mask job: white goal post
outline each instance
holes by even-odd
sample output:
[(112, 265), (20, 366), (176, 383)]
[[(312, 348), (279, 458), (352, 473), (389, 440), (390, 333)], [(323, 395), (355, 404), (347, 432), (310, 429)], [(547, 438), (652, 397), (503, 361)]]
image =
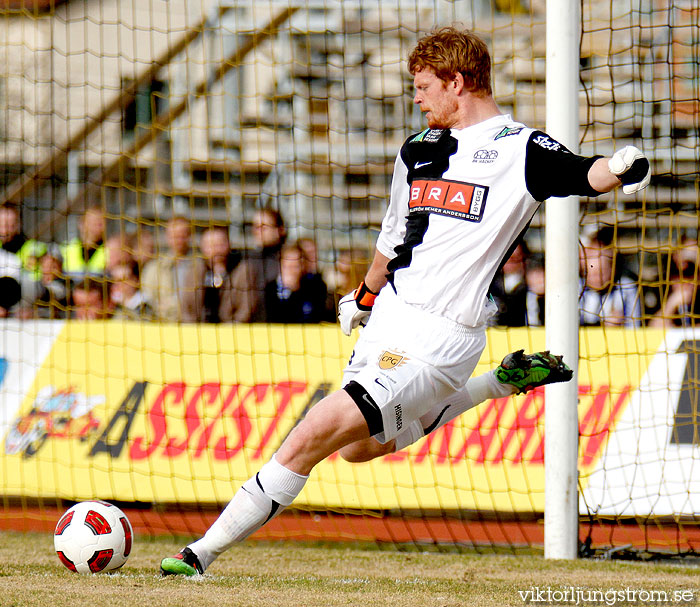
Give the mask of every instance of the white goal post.
[[(546, 386), (545, 425), (545, 557), (555, 559), (575, 559), (578, 551), (578, 471), (577, 467), (578, 435), (577, 405), (578, 399), (578, 244), (579, 206), (577, 197), (554, 199), (546, 204), (546, 225), (545, 242), (546, 275), (545, 320), (547, 349), (562, 355), (574, 371), (574, 381)], [(579, 86), (579, 53), (581, 20), (579, 0), (548, 0), (546, 14), (546, 127), (549, 134), (576, 153), (579, 146), (578, 92)]]

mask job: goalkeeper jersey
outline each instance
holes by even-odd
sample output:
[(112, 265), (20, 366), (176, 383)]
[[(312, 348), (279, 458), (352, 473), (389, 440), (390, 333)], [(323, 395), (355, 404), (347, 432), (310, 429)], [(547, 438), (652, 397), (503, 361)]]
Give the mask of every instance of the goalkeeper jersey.
[(601, 193), (592, 189), (587, 178), (588, 171), (598, 157), (588, 158), (575, 155), (544, 133), (514, 122), (509, 115), (500, 115), (464, 129), (428, 129), (407, 139), (396, 158), (389, 204), (377, 243), (377, 249), (391, 260), (388, 265), (390, 286), (402, 300), (409, 304), (468, 326), (483, 326), (495, 311), (495, 306), (488, 298), (488, 289), (495, 273), (510, 249), (527, 226), (540, 203), (549, 197), (575, 195), (595, 196)]

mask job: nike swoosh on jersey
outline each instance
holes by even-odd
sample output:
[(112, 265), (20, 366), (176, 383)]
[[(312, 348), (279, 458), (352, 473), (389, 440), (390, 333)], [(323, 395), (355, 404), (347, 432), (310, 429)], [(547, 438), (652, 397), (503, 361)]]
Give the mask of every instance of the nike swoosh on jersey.
[(415, 169), (432, 164), (432, 161), (427, 161), (429, 162), (423, 162), (415, 163), (414, 168)]

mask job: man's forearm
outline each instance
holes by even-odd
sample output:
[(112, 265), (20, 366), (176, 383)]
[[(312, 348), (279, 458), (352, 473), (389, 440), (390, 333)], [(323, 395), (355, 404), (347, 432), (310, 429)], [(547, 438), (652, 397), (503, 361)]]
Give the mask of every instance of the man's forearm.
[(365, 279), (365, 284), (370, 291), (377, 293), (382, 289), (387, 282), (387, 265), (391, 259), (376, 250), (373, 260), (367, 273)]
[(592, 188), (599, 192), (604, 193), (612, 190), (621, 185), (621, 181), (614, 175), (610, 172), (608, 164), (609, 158), (600, 158), (590, 167), (588, 174), (588, 179)]

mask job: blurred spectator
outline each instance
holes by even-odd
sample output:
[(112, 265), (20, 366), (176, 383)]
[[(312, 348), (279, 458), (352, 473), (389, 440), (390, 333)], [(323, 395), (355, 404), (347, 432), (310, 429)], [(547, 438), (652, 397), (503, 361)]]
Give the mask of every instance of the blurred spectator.
[(103, 281), (88, 277), (75, 285), (72, 292), (72, 317), (79, 320), (101, 320), (109, 318), (110, 314), (109, 304), (105, 297), (105, 285)]
[(529, 250), (525, 242), (521, 241), (515, 248), (512, 253), (495, 276), (490, 286), (490, 293), (497, 306), (498, 310), (492, 320), (493, 324), (497, 326), (506, 326), (519, 327), (528, 325), (527, 303), (528, 287), (526, 279)]
[(684, 234), (680, 239), (678, 245), (672, 250), (671, 258), (673, 265), (673, 271), (676, 279), (682, 277), (691, 278), (694, 274), (695, 268), (700, 268), (700, 250), (697, 239)]
[(304, 273), (308, 275), (315, 275), (319, 274), (318, 265), (318, 249), (315, 241), (310, 238), (305, 237), (297, 239), (296, 244), (299, 247), (303, 253), (304, 265)]
[(78, 228), (80, 235), (67, 242), (62, 246), (61, 251), (63, 258), (63, 270), (67, 277), (75, 281), (80, 281), (89, 276), (96, 277), (104, 275), (106, 268), (106, 252), (104, 243), (105, 235), (105, 218), (101, 207), (96, 205), (88, 207), (80, 220)]
[(242, 255), (237, 251), (232, 251), (227, 228), (218, 226), (205, 229), (200, 238), (200, 249), (203, 257), (204, 265), (201, 272), (191, 274), (189, 282), (185, 289), (184, 300), (188, 316), (200, 322), (216, 323), (221, 322), (228, 322), (233, 320), (233, 311), (230, 306), (223, 307), (223, 302), (232, 303), (232, 274), (239, 263)]
[(544, 260), (541, 255), (532, 255), (527, 262), (527, 271), (526, 275), (527, 291), (526, 303), (527, 315), (527, 326), (544, 326), (545, 322), (545, 271)]
[(302, 249), (297, 243), (283, 246), (281, 251), (280, 262), (280, 272), (276, 279), (267, 284), (265, 290), (265, 307), (267, 315), (267, 321), (271, 323), (318, 323), (326, 319), (326, 309), (327, 290), (324, 282), (316, 278), (317, 274), (307, 274), (308, 265)]
[(132, 249), (133, 239), (132, 235), (122, 233), (118, 233), (107, 238), (105, 244), (106, 258), (105, 271), (107, 275), (111, 275), (113, 270), (120, 266), (130, 264), (134, 262), (134, 258), (132, 254)]
[(323, 276), (329, 292), (327, 307), (334, 319), (337, 319), (337, 306), (340, 299), (355, 289), (364, 278), (369, 268), (370, 258), (367, 251), (359, 248), (352, 248), (339, 251), (334, 268)]
[(136, 262), (140, 272), (142, 272), (148, 262), (155, 258), (155, 240), (152, 232), (148, 230), (139, 227), (136, 232), (130, 235), (131, 239), (131, 252), (133, 257)]
[(154, 311), (158, 320), (169, 322), (194, 321), (195, 317), (186, 311), (183, 300), (186, 285), (191, 282), (191, 275), (201, 275), (203, 268), (203, 261), (194, 257), (190, 247), (192, 232), (192, 227), (189, 220), (182, 216), (174, 216), (167, 223), (165, 233), (168, 250), (146, 264), (141, 276), (141, 288), (146, 299)]
[(66, 319), (68, 295), (68, 286), (63, 273), (62, 262), (63, 262), (59, 247), (55, 245), (49, 245), (45, 254), (40, 258), (39, 263), (41, 275), (37, 285), (37, 291), (33, 303), (36, 317), (48, 319)]
[(698, 273), (699, 269), (700, 253), (696, 239), (684, 235), (671, 255), (671, 266), (665, 292), (662, 297), (661, 306), (651, 319), (649, 326), (658, 328), (689, 327), (694, 327), (700, 316), (700, 277)]
[(333, 305), (332, 297), (318, 265), (318, 247), (314, 239), (304, 237), (297, 239), (296, 244), (302, 252), (304, 267), (304, 277), (306, 288), (310, 290), (314, 288), (319, 292), (325, 293), (326, 303), (325, 302), (326, 311), (322, 320), (330, 322), (336, 322), (337, 318), (335, 309)]
[(605, 228), (600, 231), (581, 249), (580, 260), (582, 277), (580, 281), (580, 295), (579, 300), (580, 322), (582, 326), (622, 326), (633, 327), (641, 325), (641, 304), (637, 283), (623, 273), (612, 245), (612, 229)]
[(230, 295), (223, 294), (222, 308), (230, 311), (232, 319), (238, 322), (264, 322), (266, 318), (265, 307), (265, 288), (268, 283), (276, 279), (280, 271), (280, 251), (286, 238), (286, 229), (281, 214), (273, 209), (266, 208), (257, 210), (253, 218), (252, 233), (256, 243), (256, 248), (245, 253), (244, 259), (234, 271), (232, 278), (232, 290)]
[(0, 318), (5, 318), (13, 315), (16, 305), (20, 301), (21, 295), (20, 279), (21, 269), (21, 263), (18, 256), (3, 249), (0, 249)]
[(696, 276), (683, 277), (671, 284), (668, 292), (663, 301), (662, 306), (651, 319), (649, 326), (657, 328), (688, 327), (695, 327), (700, 315), (700, 279)]
[(0, 208), (0, 248), (17, 256), (24, 271), (28, 274), (30, 278), (35, 280), (39, 278), (38, 259), (46, 251), (46, 246), (42, 243), (27, 237), (22, 231), (20, 209), (15, 205), (3, 204)]
[(110, 274), (110, 285), (109, 289), (110, 299), (110, 307), (112, 311), (112, 319), (127, 320), (153, 320), (155, 315), (140, 289), (137, 265), (133, 262), (120, 265), (113, 268)]

